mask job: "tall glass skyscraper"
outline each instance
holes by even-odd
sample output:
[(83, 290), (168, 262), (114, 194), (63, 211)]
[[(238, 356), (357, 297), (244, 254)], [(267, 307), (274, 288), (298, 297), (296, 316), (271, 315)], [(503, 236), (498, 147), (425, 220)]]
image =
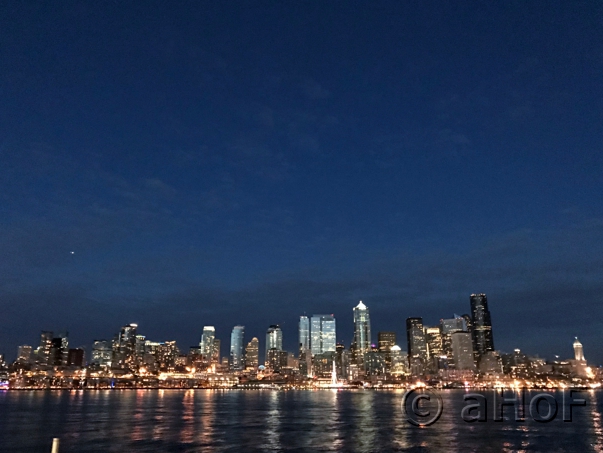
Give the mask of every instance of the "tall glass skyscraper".
[(422, 318), (418, 317), (410, 317), (406, 321), (408, 352), (409, 365), (413, 374), (422, 374), (427, 361), (427, 347)]
[(353, 309), (354, 329), (354, 338), (352, 346), (353, 356), (354, 363), (361, 363), (363, 357), (366, 352), (370, 351), (371, 347), (371, 331), (369, 309), (361, 300), (358, 305)]
[(279, 351), (283, 351), (283, 339), (281, 327), (277, 325), (271, 325), (268, 329), (266, 335), (265, 360), (267, 363), (268, 359), (268, 352), (272, 349)]
[(313, 315), (311, 319), (311, 349), (312, 355), (321, 354), (325, 352), (336, 352), (336, 323), (333, 315)]
[(231, 335), (230, 360), (230, 366), (233, 371), (239, 371), (243, 369), (244, 365), (244, 361), (243, 350), (244, 346), (243, 342), (244, 336), (244, 331), (245, 327), (238, 325), (233, 328)]
[(245, 366), (246, 368), (256, 370), (259, 365), (259, 341), (255, 336), (248, 344), (246, 348)]
[(487, 298), (485, 294), (472, 294), (470, 297), (471, 313), (471, 318), (473, 326), (473, 330), (472, 334), (473, 340), (473, 347), (478, 360), (489, 351), (494, 351), (492, 328), (490, 312), (489, 313)]
[(211, 361), (213, 354), (214, 350), (215, 330), (214, 326), (204, 326), (200, 344), (200, 353), (204, 361)]
[(299, 350), (300, 354), (309, 350), (310, 350), (310, 322), (308, 316), (300, 316), (299, 325)]

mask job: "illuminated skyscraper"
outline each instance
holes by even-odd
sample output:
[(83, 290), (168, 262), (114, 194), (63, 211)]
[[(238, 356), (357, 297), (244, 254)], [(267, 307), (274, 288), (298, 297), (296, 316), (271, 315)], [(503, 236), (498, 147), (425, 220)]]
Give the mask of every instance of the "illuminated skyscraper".
[(452, 351), (454, 362), (454, 368), (458, 370), (476, 370), (474, 359), (473, 348), (473, 344), (471, 336), (468, 332), (456, 332), (451, 335)]
[(410, 364), (411, 372), (415, 375), (421, 375), (425, 370), (425, 366), (427, 363), (427, 348), (422, 318), (418, 317), (410, 317), (406, 321), (408, 352), (409, 366)]
[(457, 317), (456, 314), (454, 318), (445, 319), (441, 319), (440, 324), (442, 339), (442, 354), (447, 357), (447, 361), (449, 366), (453, 367), (454, 359), (452, 349), (452, 339), (451, 337), (453, 333), (466, 331), (466, 320), (462, 317)]
[(378, 348), (380, 352), (384, 352), (386, 353), (390, 352), (392, 347), (396, 344), (396, 332), (378, 332)]
[(245, 368), (255, 370), (259, 367), (259, 341), (255, 336), (247, 345), (246, 349), (245, 360)]
[(114, 362), (122, 365), (134, 363), (136, 348), (137, 324), (133, 324), (133, 323), (122, 327), (118, 336), (117, 342), (114, 346), (115, 354)]
[(279, 351), (283, 351), (283, 340), (282, 331), (279, 325), (271, 325), (268, 329), (266, 333), (265, 362), (268, 363), (268, 351), (272, 349)]
[(199, 347), (200, 349), (201, 359), (205, 362), (211, 362), (212, 358), (214, 354), (215, 330), (215, 326), (204, 326), (202, 335)]
[(576, 336), (573, 345), (575, 356), (575, 360), (580, 361), (585, 361), (585, 359), (583, 351), (583, 347), (581, 343)]
[(233, 328), (231, 335), (230, 358), (230, 364), (231, 370), (235, 371), (239, 371), (243, 369), (244, 365), (243, 347), (244, 335), (244, 331), (245, 327), (238, 325)]
[(312, 376), (312, 355), (310, 347), (310, 319), (306, 316), (300, 316), (299, 325), (299, 371), (302, 376)]
[(473, 325), (473, 348), (476, 354), (476, 358), (478, 359), (487, 352), (494, 350), (492, 328), (490, 312), (489, 311), (487, 298), (485, 294), (473, 294), (470, 296), (471, 312), (471, 318)]
[(27, 345), (23, 345), (18, 347), (17, 361), (18, 363), (27, 364), (31, 362), (32, 348), (32, 346)]
[(49, 364), (53, 366), (62, 366), (67, 364), (68, 352), (68, 332), (62, 332), (53, 338), (51, 344), (52, 344), (51, 348), (50, 359)]
[(112, 351), (111, 342), (106, 340), (94, 340), (93, 344), (92, 353), (92, 364), (103, 366), (110, 366), (112, 359)]
[(308, 316), (300, 316), (299, 325), (299, 350), (300, 354), (306, 351), (310, 350), (310, 322)]
[(354, 363), (358, 364), (362, 363), (362, 359), (365, 353), (371, 350), (371, 331), (369, 309), (361, 300), (358, 305), (353, 309), (354, 329), (354, 337), (352, 345), (352, 358)]
[(313, 315), (311, 319), (311, 349), (312, 355), (321, 354), (325, 352), (336, 352), (336, 323), (333, 315)]
[(51, 361), (51, 357), (52, 341), (55, 334), (51, 331), (42, 331), (40, 337), (40, 344), (37, 350), (37, 360), (39, 364), (45, 365), (49, 365)]

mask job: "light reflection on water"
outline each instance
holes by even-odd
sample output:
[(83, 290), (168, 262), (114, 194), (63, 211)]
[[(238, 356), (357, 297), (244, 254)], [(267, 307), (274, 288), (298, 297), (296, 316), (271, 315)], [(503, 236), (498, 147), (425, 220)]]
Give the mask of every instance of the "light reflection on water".
[[(440, 420), (433, 426), (418, 428), (407, 423), (401, 411), (402, 392), (359, 391), (185, 390), (140, 390), (122, 391), (90, 391), (0, 392), (0, 452), (49, 452), (52, 437), (61, 437), (61, 453), (76, 452), (267, 452), (290, 451), (306, 452), (323, 451), (366, 453), (396, 451), (426, 451), (439, 453), (470, 452), (603, 452), (603, 393), (599, 391), (584, 392), (581, 396), (588, 401), (587, 407), (574, 407), (574, 422), (566, 423), (561, 420), (561, 407), (558, 418), (551, 423), (517, 422), (508, 418), (503, 422), (467, 423), (459, 416), (463, 403), (463, 391), (443, 391), (442, 396), (445, 409)], [(512, 415), (512, 408), (506, 408), (505, 415)]]

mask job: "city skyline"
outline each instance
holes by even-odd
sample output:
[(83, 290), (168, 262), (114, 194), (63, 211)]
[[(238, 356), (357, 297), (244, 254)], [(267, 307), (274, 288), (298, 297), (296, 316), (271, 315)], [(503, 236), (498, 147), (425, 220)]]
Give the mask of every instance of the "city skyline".
[[(225, 333), (240, 321), (263, 342), (266, 328), (273, 323), (282, 327), (287, 350), (292, 350), (299, 314), (334, 313), (348, 326), (348, 303), (363, 300), (371, 307), (371, 325), (404, 337), (405, 318), (420, 315), (428, 325), (436, 325), (441, 317), (466, 313), (466, 295), (479, 291), (490, 295), (492, 316), (501, 327), (494, 337), (495, 348), (511, 351), (520, 337), (525, 350), (547, 356), (564, 353), (567, 339), (579, 335), (584, 344), (603, 344), (602, 321), (596, 314), (602, 304), (603, 208), (603, 124), (601, 3), (554, 2), (554, 6), (518, 3), (405, 3), (385, 0), (383, 4), (319, 2), (306, 7), (290, 2), (267, 2), (252, 9), (240, 3), (152, 3), (90, 2), (73, 7), (66, 3), (9, 2), (0, 14), (0, 170), (0, 350), (12, 354), (14, 344), (28, 344), (41, 328), (68, 329), (74, 344), (86, 344), (130, 320), (141, 324), (150, 338), (172, 338), (180, 344), (197, 344), (203, 324)], [(594, 348), (589, 358), (603, 363), (603, 351)], [(245, 320), (230, 319), (244, 312)]]
[[(254, 363), (268, 366), (270, 350), (287, 352), (301, 359), (303, 353), (309, 352), (309, 359), (325, 352), (336, 352), (335, 344), (345, 346), (349, 351), (351, 361), (362, 364), (362, 356), (373, 348), (388, 352), (394, 344), (400, 351), (400, 341), (390, 344), (393, 338), (402, 338), (393, 332), (379, 330), (375, 335), (375, 341), (371, 342), (369, 308), (360, 300), (352, 310), (352, 340), (346, 344), (336, 329), (336, 317), (332, 315), (302, 315), (296, 332), (297, 348), (283, 348), (283, 332), (279, 325), (270, 325), (266, 331), (264, 345), (255, 336), (249, 340), (245, 335), (245, 326), (237, 325), (231, 329), (225, 355), (220, 355), (220, 340), (214, 326), (204, 326), (198, 346), (199, 354), (204, 360), (219, 363), (222, 358), (227, 359), (230, 367), (237, 371), (245, 370), (247, 353), (251, 347)], [(423, 317), (410, 317), (405, 319), (405, 346), (409, 368), (419, 375), (433, 367), (437, 370), (439, 366), (437, 359), (440, 355), (447, 356), (452, 366), (477, 372), (477, 368), (466, 365), (472, 363), (478, 364), (487, 351), (511, 353), (494, 349), (492, 339), (492, 324), (486, 294), (470, 294), (470, 305), (472, 316), (454, 314), (454, 318), (441, 318), (437, 324), (423, 324)], [(39, 349), (46, 364), (67, 362), (68, 342), (68, 331), (57, 332), (41, 330)], [(104, 356), (104, 360), (122, 361), (126, 357), (131, 356), (138, 347), (138, 339), (147, 340), (146, 336), (137, 335), (138, 323), (124, 325), (114, 338), (118, 340), (117, 355)], [(74, 349), (81, 350), (84, 363), (88, 360), (93, 364), (98, 353), (97, 344), (101, 344), (100, 350), (112, 351), (111, 341), (107, 339), (95, 339), (88, 345), (81, 345)], [(32, 357), (36, 349), (35, 345), (24, 344), (17, 347), (16, 360), (25, 355), (27, 350)], [(582, 345), (576, 336), (572, 346), (576, 360), (585, 360)], [(470, 351), (468, 356), (461, 359), (462, 363), (454, 363), (460, 356), (460, 351)], [(174, 342), (167, 339), (150, 343), (156, 346)], [(564, 356), (544, 357), (535, 352), (529, 355), (549, 360)], [(362, 338), (368, 347), (358, 349), (358, 338)], [(53, 357), (53, 351), (62, 351), (63, 358)], [(184, 344), (179, 344), (180, 351), (189, 350)], [(258, 347), (264, 348), (264, 355), (258, 353)], [(10, 359), (12, 355), (4, 353), (2, 357)], [(516, 345), (515, 352), (523, 349)], [(417, 365), (416, 358), (423, 362)], [(431, 345), (438, 344), (437, 349)]]

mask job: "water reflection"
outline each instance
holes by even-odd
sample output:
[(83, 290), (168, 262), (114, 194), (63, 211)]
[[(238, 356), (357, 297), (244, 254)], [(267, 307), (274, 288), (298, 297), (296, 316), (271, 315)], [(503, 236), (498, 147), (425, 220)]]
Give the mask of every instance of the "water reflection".
[(601, 392), (589, 391), (590, 409), (590, 417), (592, 421), (592, 427), (594, 442), (592, 443), (594, 451), (598, 453), (603, 453), (603, 430), (601, 416), (601, 400), (600, 402)]
[[(549, 423), (507, 421), (468, 424), (460, 418), (460, 410), (463, 405), (463, 393), (458, 391), (442, 392), (445, 409), (441, 419), (434, 425), (421, 429), (408, 424), (401, 411), (402, 392), (358, 391), (256, 391), (176, 390), (170, 391), (136, 390), (128, 391), (102, 390), (84, 392), (14, 392), (0, 394), (0, 451), (21, 452), (48, 451), (51, 437), (62, 437), (61, 453), (80, 452), (145, 452), (288, 451), (340, 451), (345, 452), (416, 451), (420, 450), (438, 453), (466, 452), (591, 451), (603, 453), (603, 402), (600, 390), (581, 395), (588, 401), (588, 407), (574, 407), (575, 420), (568, 424), (560, 419)], [(504, 410), (512, 417), (513, 409), (509, 407)]]
[(264, 439), (266, 439), (266, 448), (269, 450), (273, 450), (277, 451), (281, 448), (280, 443), (280, 422), (281, 413), (279, 409), (279, 402), (280, 392), (276, 391), (269, 392), (269, 398), (268, 411), (266, 419), (266, 427)]
[(215, 451), (214, 445), (215, 441), (214, 435), (215, 427), (215, 409), (217, 395), (217, 391), (213, 390), (200, 390), (201, 394), (201, 412), (199, 415), (199, 419), (200, 423), (197, 427), (197, 435), (198, 443), (202, 446), (201, 451), (210, 453)]
[(194, 439), (194, 433), (195, 429), (194, 424), (195, 416), (194, 418), (195, 404), (195, 390), (189, 389), (184, 393), (183, 402), (182, 419), (183, 425), (181, 429), (181, 433), (180, 440), (183, 443), (192, 443)]

